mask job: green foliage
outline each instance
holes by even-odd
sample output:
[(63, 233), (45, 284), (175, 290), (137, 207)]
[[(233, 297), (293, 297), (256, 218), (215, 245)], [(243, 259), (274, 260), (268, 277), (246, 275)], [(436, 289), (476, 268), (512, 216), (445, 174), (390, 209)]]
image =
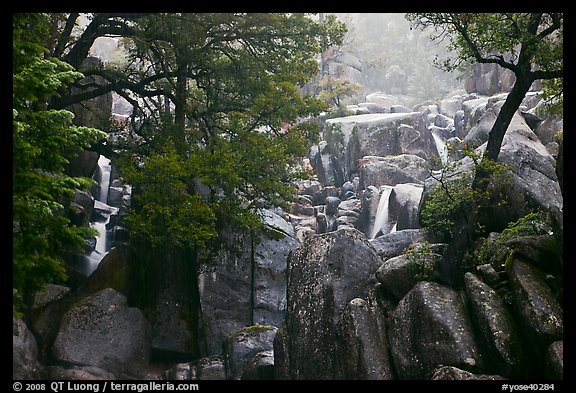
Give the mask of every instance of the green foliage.
[(528, 236), (545, 235), (552, 235), (552, 229), (550, 219), (546, 215), (540, 212), (532, 212), (514, 222), (509, 223), (507, 228), (495, 237), (490, 237), (484, 240), (473, 252), (473, 259), (476, 265), (491, 264), (494, 269), (503, 271), (506, 261), (512, 251), (505, 243), (511, 239)]
[[(127, 183), (133, 184), (135, 208), (127, 222), (135, 240), (148, 240), (155, 245), (195, 248), (215, 239), (218, 230), (232, 223), (244, 228), (262, 228), (258, 210), (265, 207), (284, 206), (295, 194), (292, 181), (301, 175), (295, 168), (298, 160), (319, 137), (319, 125), (301, 120), (318, 114), (326, 107), (319, 99), (301, 94), (299, 87), (305, 84), (318, 70), (317, 55), (329, 45), (339, 43), (344, 31), (343, 25), (330, 18), (321, 23), (301, 14), (153, 14), (139, 20), (134, 28), (137, 38), (126, 43), (131, 60), (129, 73), (150, 82), (149, 87), (164, 92), (162, 96), (142, 97), (150, 106), (161, 110), (146, 113), (147, 126), (135, 131), (142, 137), (137, 144), (118, 146), (121, 158), (116, 161)], [(170, 99), (177, 109), (185, 112), (185, 121), (164, 110), (164, 99)]]
[(42, 45), (48, 27), (46, 15), (41, 14), (16, 14), (13, 19), (13, 224), (13, 282), (14, 310), (19, 313), (29, 295), (47, 283), (65, 279), (65, 272), (60, 256), (62, 250), (80, 251), (85, 238), (96, 234), (90, 229), (71, 226), (68, 219), (60, 213), (77, 189), (86, 189), (94, 183), (91, 179), (66, 176), (63, 171), (70, 158), (105, 135), (100, 131), (92, 128), (72, 126), (73, 113), (63, 110), (47, 110), (47, 101), (69, 83), (82, 76), (64, 62), (44, 57), (46, 51)]
[(500, 239), (499, 233), (496, 237), (490, 236), (486, 238), (481, 238), (480, 243), (474, 250), (472, 253), (472, 261), (469, 261), (470, 266), (489, 264), (497, 271), (503, 271), (506, 259), (511, 249), (505, 245)]
[(134, 204), (140, 208), (136, 211), (131, 211), (126, 219), (126, 224), (130, 231), (132, 237), (137, 241), (144, 239), (153, 247), (163, 246), (168, 248), (179, 247), (201, 244), (215, 236), (214, 215), (209, 205), (202, 200), (199, 195), (189, 192), (188, 180), (189, 182), (190, 165), (171, 149), (163, 154), (154, 154), (149, 156), (141, 169), (136, 166), (123, 165), (123, 171), (124, 179), (136, 189), (141, 191), (134, 194)]
[(425, 29), (432, 29), (430, 39), (438, 41), (449, 40), (449, 49), (456, 51), (459, 55), (440, 59), (436, 58), (436, 63), (445, 70), (455, 70), (463, 64), (472, 62), (495, 63), (510, 69), (517, 75), (528, 70), (534, 80), (540, 79), (543, 83), (542, 97), (550, 101), (554, 110), (561, 111), (563, 98), (563, 13), (410, 13), (406, 16), (413, 26)]
[(558, 79), (546, 80), (542, 80), (542, 90), (537, 94), (544, 99), (547, 103), (545, 110), (547, 114), (563, 114), (563, 78), (556, 78)]
[(480, 209), (493, 203), (501, 205), (507, 201), (498, 195), (494, 195), (492, 189), (486, 187), (475, 189), (473, 183), (476, 172), (480, 170), (491, 175), (481, 181), (490, 181), (501, 186), (496, 188), (502, 189), (509, 180), (507, 176), (509, 169), (507, 165), (481, 158), (479, 154), (469, 149), (464, 149), (462, 152), (465, 157), (471, 160), (471, 167), (467, 169), (463, 167), (464, 160), (453, 162), (449, 161), (443, 165), (440, 171), (431, 171), (431, 177), (437, 181), (425, 202), (420, 213), (420, 220), (423, 227), (427, 227), (450, 238), (453, 236), (456, 223), (461, 219), (467, 222), (469, 216)]
[(405, 252), (411, 262), (413, 262), (414, 270), (414, 278), (418, 280), (427, 280), (436, 268), (434, 261), (435, 250), (433, 245), (428, 240), (420, 243), (416, 243), (410, 246)]
[(341, 123), (332, 123), (327, 125), (324, 131), (324, 140), (326, 141), (331, 153), (333, 154), (337, 154), (344, 151), (344, 136)]
[(552, 227), (549, 219), (542, 212), (532, 212), (514, 222), (509, 223), (507, 228), (502, 233), (499, 238), (503, 242), (507, 241), (513, 238), (528, 236), (543, 235), (552, 235)]
[(344, 110), (344, 101), (346, 97), (352, 96), (358, 92), (360, 88), (360, 84), (344, 79), (336, 78), (329, 75), (322, 78), (319, 82), (320, 91), (317, 97), (328, 105), (341, 111)]

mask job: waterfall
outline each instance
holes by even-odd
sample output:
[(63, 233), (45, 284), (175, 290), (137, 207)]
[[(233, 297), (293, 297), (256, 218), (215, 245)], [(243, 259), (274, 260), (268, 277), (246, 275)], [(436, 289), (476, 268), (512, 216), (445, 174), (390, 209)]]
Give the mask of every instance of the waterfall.
[(118, 211), (118, 209), (107, 205), (107, 201), (110, 182), (111, 170), (111, 160), (102, 155), (99, 156), (98, 165), (101, 176), (100, 177), (100, 185), (98, 198), (95, 202), (94, 209), (99, 211), (105, 217), (104, 221), (91, 222), (90, 226), (98, 231), (95, 248), (88, 257), (88, 266), (84, 273), (88, 276), (95, 270), (108, 251), (107, 236), (106, 226), (110, 220), (110, 216)]
[(448, 150), (446, 144), (444, 140), (434, 128), (431, 128), (431, 133), (435, 142), (436, 148), (440, 157), (441, 161), (444, 166), (448, 160)]
[(389, 213), (388, 209), (390, 196), (393, 189), (393, 187), (391, 186), (386, 185), (381, 188), (380, 198), (373, 227), (370, 235), (370, 239), (374, 239), (380, 230), (382, 229), (383, 232), (387, 230)]
[(98, 162), (99, 168), (101, 172), (101, 178), (100, 183), (99, 196), (98, 200), (106, 204), (107, 202), (108, 192), (110, 183), (111, 169), (111, 160), (102, 155), (100, 155)]

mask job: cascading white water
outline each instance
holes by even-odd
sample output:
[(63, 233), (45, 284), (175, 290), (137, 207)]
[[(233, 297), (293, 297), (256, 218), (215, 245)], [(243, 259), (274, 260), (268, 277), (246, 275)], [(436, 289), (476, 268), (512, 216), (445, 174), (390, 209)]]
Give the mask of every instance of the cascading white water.
[(431, 133), (435, 142), (436, 148), (440, 157), (441, 161), (444, 166), (448, 160), (448, 151), (445, 140), (440, 136), (438, 132), (433, 129), (432, 128)]
[(374, 224), (371, 231), (370, 235), (370, 239), (374, 239), (380, 230), (386, 231), (387, 229), (389, 217), (389, 201), (391, 193), (393, 189), (393, 186), (384, 185), (381, 190), (380, 194), (380, 198), (375, 218)]
[(98, 200), (104, 203), (107, 203), (108, 192), (110, 183), (111, 169), (111, 160), (102, 155), (100, 155), (98, 162), (99, 167), (101, 171), (101, 176), (99, 196)]
[(97, 201), (95, 203), (95, 207), (103, 211), (111, 209), (109, 212), (105, 221), (93, 222), (89, 225), (93, 228), (97, 229), (99, 233), (96, 238), (96, 243), (94, 251), (88, 257), (89, 264), (85, 273), (88, 276), (94, 271), (107, 252), (107, 242), (106, 225), (108, 224), (111, 215), (116, 208), (108, 207), (107, 202), (108, 192), (110, 183), (111, 169), (111, 160), (102, 155), (99, 156), (98, 164), (101, 176), (99, 194)]

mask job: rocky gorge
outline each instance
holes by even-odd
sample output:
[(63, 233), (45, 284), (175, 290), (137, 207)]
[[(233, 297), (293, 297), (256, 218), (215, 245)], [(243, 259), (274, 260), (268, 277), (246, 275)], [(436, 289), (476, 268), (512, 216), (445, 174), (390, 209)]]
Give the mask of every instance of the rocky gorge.
[[(499, 159), (508, 166), (506, 186), (498, 190), (509, 203), (493, 206), (483, 221), (485, 235), (468, 248), (422, 225), (421, 213), (437, 188), (442, 165), (458, 164), (458, 172), (470, 173), (474, 162), (462, 154), (463, 147), (481, 152), (507, 92), (480, 89), (486, 82), (480, 78), (465, 90), (454, 92), (438, 102), (427, 102), (408, 109), (392, 95), (369, 94), (364, 102), (349, 106), (347, 116), (322, 119), (322, 141), (313, 146), (302, 165), (312, 176), (297, 183), (297, 198), (289, 209), (262, 210), (266, 230), (261, 234), (226, 231), (220, 250), (207, 255), (151, 254), (145, 249), (128, 248), (121, 217), (130, 207), (130, 188), (112, 166), (104, 200), (99, 190), (77, 194), (69, 213), (77, 223), (103, 222), (107, 244), (93, 270), (85, 266), (97, 243), (88, 248), (85, 256), (69, 255), (69, 285), (52, 285), (36, 296), (31, 315), (13, 326), (13, 379), (161, 379), (194, 380), (221, 379), (362, 379), (395, 380), (486, 379), (563, 380), (563, 222), (562, 145), (556, 134), (563, 129), (562, 116), (549, 114), (535, 91), (527, 94), (506, 133)], [(153, 278), (155, 296), (136, 284), (134, 265), (144, 259), (164, 261)], [(97, 153), (84, 152), (72, 167), (102, 184), (103, 170)], [(509, 225), (516, 222), (529, 223), (534, 230), (526, 234)], [(522, 219), (539, 212), (547, 219)]]

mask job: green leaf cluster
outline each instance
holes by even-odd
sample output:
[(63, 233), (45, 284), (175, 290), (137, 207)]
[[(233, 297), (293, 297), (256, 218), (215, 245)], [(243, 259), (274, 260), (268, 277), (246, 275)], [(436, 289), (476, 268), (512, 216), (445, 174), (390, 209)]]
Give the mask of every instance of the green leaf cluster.
[(92, 128), (71, 126), (73, 115), (70, 111), (47, 109), (49, 100), (62, 88), (82, 76), (65, 63), (47, 56), (47, 50), (42, 46), (49, 28), (47, 15), (41, 14), (13, 14), (13, 21), (13, 196), (13, 280), (14, 310), (19, 313), (31, 294), (47, 283), (65, 279), (65, 270), (62, 264), (61, 250), (79, 251), (85, 238), (94, 234), (91, 229), (73, 227), (62, 213), (66, 204), (70, 201), (76, 189), (86, 189), (94, 183), (91, 179), (66, 176), (63, 171), (70, 158), (106, 135), (100, 131)]
[[(305, 120), (320, 113), (325, 107), (321, 100), (301, 93), (300, 88), (318, 72), (317, 57), (327, 46), (341, 41), (345, 28), (331, 17), (321, 23), (303, 14), (152, 14), (136, 22), (134, 30), (138, 38), (126, 43), (131, 61), (127, 74), (150, 82), (148, 87), (156, 89), (164, 97), (142, 96), (152, 110), (144, 114), (148, 123), (136, 131), (140, 138), (137, 144), (118, 146), (119, 156), (116, 160), (125, 181), (133, 186), (134, 208), (127, 221), (132, 237), (156, 245), (195, 248), (215, 239), (219, 230), (231, 222), (246, 228), (260, 227), (259, 208), (282, 206), (295, 195), (292, 182), (301, 175), (296, 169), (298, 161), (318, 138), (320, 126)], [(175, 109), (167, 110), (163, 100), (169, 100)]]
[(549, 218), (543, 212), (532, 212), (520, 218), (516, 221), (508, 223), (508, 227), (494, 237), (490, 237), (483, 239), (481, 243), (474, 251), (472, 255), (475, 265), (490, 264), (495, 270), (503, 271), (505, 266), (505, 262), (511, 250), (505, 243), (512, 239), (528, 236), (548, 235), (552, 235), (552, 226)]
[[(420, 213), (420, 222), (423, 227), (427, 227), (438, 233), (442, 234), (448, 238), (452, 238), (457, 222), (468, 222), (468, 218), (483, 208), (493, 203), (505, 204), (506, 200), (494, 190), (503, 188), (508, 181), (509, 167), (505, 164), (486, 159), (482, 159), (480, 154), (470, 149), (465, 149), (461, 152), (466, 157), (462, 160), (453, 162), (449, 161), (437, 172), (431, 171), (431, 177), (436, 181), (424, 203)], [(473, 187), (473, 183), (478, 170), (490, 175), (481, 181), (499, 185), (499, 187)], [(468, 170), (464, 166), (465, 159), (472, 163)], [(479, 231), (483, 228), (475, 228)]]
[(414, 278), (418, 280), (427, 280), (436, 268), (434, 261), (434, 255), (438, 255), (435, 251), (434, 245), (427, 241), (416, 243), (410, 246), (405, 252), (409, 260), (413, 262)]

